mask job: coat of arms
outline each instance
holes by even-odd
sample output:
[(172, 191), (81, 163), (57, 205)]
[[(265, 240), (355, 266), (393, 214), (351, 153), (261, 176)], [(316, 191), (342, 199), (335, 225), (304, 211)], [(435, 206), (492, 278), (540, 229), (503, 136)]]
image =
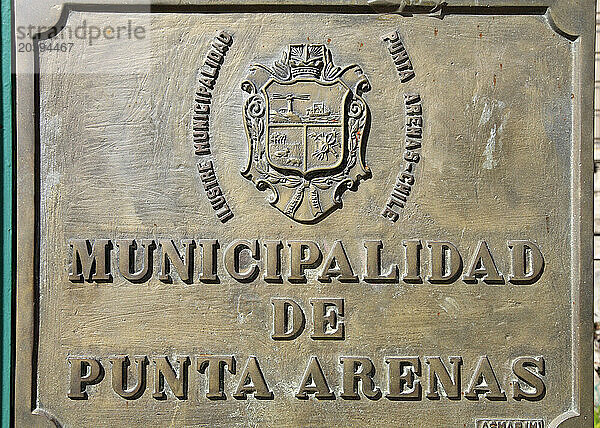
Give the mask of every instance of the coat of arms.
[(243, 111), (245, 127), (249, 144), (248, 164), (242, 171), (242, 175), (253, 182), (259, 190), (272, 190), (268, 201), (286, 215), (298, 222), (311, 223), (319, 221), (341, 205), (341, 197), (345, 190), (357, 188), (361, 179), (368, 178), (370, 172), (364, 161), (364, 152), (369, 126), (369, 111), (362, 94), (370, 89), (370, 84), (358, 65), (352, 65), (342, 68), (334, 65), (330, 50), (322, 44), (291, 44), (272, 68), (258, 63), (251, 66), (251, 75), (242, 84), (242, 89), (250, 95), (245, 103)]

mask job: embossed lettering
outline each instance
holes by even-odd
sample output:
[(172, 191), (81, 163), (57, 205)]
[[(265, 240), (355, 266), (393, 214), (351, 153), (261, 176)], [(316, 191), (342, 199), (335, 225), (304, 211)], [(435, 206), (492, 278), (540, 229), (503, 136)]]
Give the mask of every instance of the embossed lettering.
[[(538, 401), (545, 397), (546, 387), (542, 378), (545, 374), (545, 362), (543, 357), (524, 357), (526, 356), (515, 359), (512, 366), (513, 373), (517, 376), (518, 380), (512, 382), (513, 399), (517, 400)], [(533, 371), (535, 368), (536, 372)], [(521, 381), (525, 384), (524, 386)]]
[(364, 281), (377, 283), (378, 282), (397, 282), (398, 278), (398, 265), (395, 264), (390, 267), (387, 274), (382, 274), (381, 259), (381, 249), (383, 248), (383, 244), (381, 240), (370, 240), (364, 242), (364, 246), (366, 249), (366, 263)]
[(173, 393), (178, 399), (183, 400), (187, 398), (187, 388), (188, 376), (189, 358), (185, 356), (178, 357), (179, 373), (176, 372), (166, 356), (153, 358), (152, 360), (154, 367), (154, 388), (152, 396), (156, 399), (164, 400), (168, 397), (165, 391), (165, 383), (168, 385)]
[(289, 282), (306, 282), (306, 277), (303, 271), (308, 268), (314, 268), (320, 265), (322, 258), (322, 254), (317, 244), (312, 241), (288, 241), (287, 243), (290, 248), (290, 274), (288, 278)]
[(523, 240), (512, 240), (507, 243), (511, 251), (511, 272), (508, 277), (510, 283), (522, 285), (527, 285), (535, 283), (541, 276), (543, 272), (545, 263), (541, 252), (538, 246), (534, 242)]
[(359, 384), (363, 395), (370, 399), (375, 400), (381, 398), (381, 390), (375, 386), (373, 379), (375, 372), (375, 367), (369, 358), (363, 357), (340, 357), (340, 362), (343, 366), (342, 390), (341, 397), (345, 399), (351, 399), (355, 400), (360, 399), (359, 390)]
[(438, 387), (438, 380), (446, 397), (452, 400), (459, 400), (461, 396), (460, 388), (461, 378), (461, 373), (462, 357), (456, 356), (450, 356), (449, 360), (452, 367), (452, 377), (449, 373), (448, 370), (440, 357), (425, 357), (425, 362), (428, 366), (428, 379), (429, 383), (426, 395), (427, 399), (435, 400), (440, 399), (440, 395)]
[(207, 283), (212, 283), (220, 281), (217, 275), (217, 259), (216, 255), (219, 244), (217, 240), (213, 239), (203, 239), (197, 241), (202, 250), (201, 255), (202, 271), (199, 277), (200, 281)]
[[(221, 244), (215, 239), (178, 239), (160, 238), (157, 252), (154, 239), (116, 239), (116, 251), (106, 250), (112, 247), (110, 239), (96, 240), (96, 244), (105, 249), (104, 254), (89, 243), (95, 240), (71, 240), (72, 254), (77, 263), (70, 263), (69, 280), (74, 281), (93, 281), (96, 276), (112, 278), (108, 267), (114, 263), (119, 267), (117, 273), (129, 281), (136, 283), (147, 282), (155, 275), (157, 280), (170, 283), (177, 277), (189, 284), (194, 282), (219, 283), (221, 270), (229, 277), (241, 282), (254, 282), (260, 278), (266, 282), (283, 284), (285, 280), (294, 283), (305, 283), (309, 281), (330, 282), (335, 279), (341, 282), (359, 282), (353, 266), (362, 262), (362, 280), (367, 283), (398, 283), (400, 270), (402, 282), (420, 284), (425, 280), (433, 284), (450, 284), (456, 281), (463, 273), (463, 260), (458, 248), (449, 241), (425, 241), (429, 251), (429, 257), (424, 256), (430, 272), (424, 278), (422, 272), (422, 241), (418, 239), (399, 240), (404, 248), (404, 259), (387, 261), (382, 267), (384, 244), (381, 240), (363, 240), (364, 253), (348, 254), (346, 245), (340, 240), (334, 241), (324, 260), (321, 248), (317, 242), (306, 240), (288, 240), (289, 253), (282, 254), (282, 241), (269, 239), (262, 240), (235, 239), (228, 244), (221, 257), (216, 257)], [(533, 242), (522, 240), (509, 240), (502, 263), (506, 266), (510, 265), (509, 280), (516, 284), (532, 284), (538, 281), (544, 269), (544, 259), (540, 250)], [(479, 281), (490, 284), (502, 284), (504, 279), (497, 266), (491, 250), (485, 241), (478, 241), (462, 278), (465, 282), (475, 283)], [(155, 252), (159, 253), (159, 269), (154, 269)], [(104, 265), (104, 269), (97, 274), (96, 263)], [(282, 273), (286, 268), (289, 275), (284, 278)], [(285, 261), (290, 267), (282, 266)], [(115, 262), (110, 257), (118, 257)]]
[(421, 375), (421, 365), (419, 357), (388, 357), (384, 360), (389, 366), (388, 372), (389, 380), (389, 392), (385, 397), (391, 400), (421, 400), (422, 388), (420, 382), (416, 377)]
[(445, 241), (428, 241), (427, 245), (430, 249), (430, 274), (427, 281), (436, 284), (445, 284), (453, 282), (458, 278), (462, 270), (462, 258), (457, 248), (452, 243)]
[(113, 278), (110, 272), (110, 256), (111, 244), (109, 239), (96, 239), (91, 245), (88, 240), (78, 239), (72, 239), (69, 244), (72, 248), (72, 259), (71, 270), (69, 274), (69, 280), (73, 282), (80, 282), (84, 280), (101, 282), (102, 281), (109, 281)]
[(243, 251), (249, 251), (252, 259), (259, 260), (259, 245), (257, 240), (252, 241), (246, 240), (236, 240), (227, 247), (224, 253), (224, 262), (225, 268), (231, 277), (241, 282), (250, 282), (258, 276), (259, 270), (258, 266), (254, 263), (250, 264), (245, 270), (241, 271), (241, 256)]
[(128, 388), (129, 371), (130, 361), (128, 356), (117, 356), (109, 359), (112, 364), (112, 389), (120, 396), (129, 400), (134, 400), (142, 396), (146, 387), (146, 367), (148, 362), (147, 357), (143, 356), (136, 357), (134, 358), (136, 369), (136, 383), (133, 387)]
[[(122, 276), (132, 282), (143, 282), (148, 280), (152, 274), (153, 257), (152, 257), (155, 246), (154, 240), (148, 239), (141, 239), (143, 249), (138, 250), (136, 240), (124, 239), (115, 241), (119, 250), (119, 271)], [(142, 252), (142, 266), (136, 272), (136, 253)]]
[(422, 283), (420, 263), (420, 254), (422, 246), (420, 240), (406, 240), (401, 242), (405, 248), (405, 271), (402, 277), (402, 280), (407, 283)]
[(212, 161), (208, 160), (209, 161), (202, 161), (198, 162), (198, 169), (205, 191), (213, 209), (215, 211), (218, 218), (223, 224), (233, 217), (233, 213), (231, 211), (219, 186), (214, 170)]
[(282, 282), (281, 271), (281, 255), (282, 245), (281, 241), (267, 240), (263, 242), (265, 249), (265, 271), (263, 279), (268, 282), (275, 282), (280, 283)]
[(193, 257), (195, 245), (194, 241), (190, 239), (181, 240), (184, 247), (184, 256), (182, 257), (173, 240), (162, 239), (158, 241), (162, 251), (161, 256), (161, 270), (159, 274), (159, 280), (169, 283), (172, 282), (171, 271), (171, 264), (175, 269), (183, 282), (190, 283), (193, 275)]
[(467, 390), (465, 393), (465, 398), (472, 400), (479, 400), (479, 394), (484, 394), (484, 397), (490, 400), (505, 400), (506, 396), (500, 386), (487, 356), (482, 356), (478, 362), (475, 371), (472, 376)]
[(295, 396), (300, 399), (308, 399), (308, 394), (314, 394), (315, 398), (323, 400), (334, 399), (335, 397), (329, 387), (318, 360), (316, 356), (311, 357), (311, 358), (300, 383), (300, 388)]
[(197, 357), (197, 372), (204, 373), (206, 372), (208, 380), (208, 389), (206, 395), (207, 398), (213, 400), (224, 400), (227, 398), (224, 390), (224, 372), (226, 367), (231, 374), (235, 374), (236, 370), (236, 362), (234, 356), (212, 356), (206, 355)]
[[(229, 48), (233, 43), (233, 37), (225, 31), (221, 31), (213, 38), (210, 49), (206, 55), (198, 77), (199, 86), (196, 91), (193, 120), (194, 153), (199, 156), (209, 156), (211, 152), (209, 128), (210, 124), (209, 116), (213, 89), (226, 53)], [(225, 223), (233, 217), (233, 213), (225, 201), (225, 197), (217, 181), (214, 171), (212, 161), (198, 161), (198, 168), (204, 189), (212, 207), (221, 223)]]
[(272, 298), (271, 300), (273, 307), (273, 332), (271, 337), (275, 340), (291, 340), (297, 338), (303, 331), (305, 324), (305, 317), (302, 309), (294, 300), (283, 298)]
[(247, 361), (245, 368), (242, 373), (241, 378), (235, 393), (233, 395), (234, 398), (239, 399), (246, 399), (248, 394), (254, 394), (254, 397), (258, 399), (272, 399), (274, 394), (270, 391), (263, 374), (259, 366), (258, 360), (254, 356), (250, 356)]
[(70, 365), (70, 387), (67, 396), (71, 399), (82, 399), (84, 400), (88, 398), (86, 387), (90, 385), (94, 385), (102, 381), (104, 374), (104, 369), (100, 362), (96, 358), (76, 357), (68, 357), (68, 361)]
[(330, 282), (332, 277), (338, 277), (339, 281), (344, 282), (352, 282), (357, 281), (358, 277), (354, 273), (345, 250), (341, 241), (336, 240), (323, 264), (323, 268), (318, 278), (321, 282)]
[(412, 191), (412, 188), (415, 182), (415, 174), (416, 165), (420, 160), (420, 155), (421, 143), (423, 135), (423, 121), (421, 96), (418, 94), (404, 94), (405, 110), (405, 147), (403, 158), (405, 161), (404, 168), (397, 174), (395, 184), (387, 203), (382, 213), (383, 216), (394, 222), (399, 219), (398, 209), (404, 208)]
[(480, 241), (476, 250), (473, 255), (467, 271), (463, 277), (463, 281), (476, 283), (478, 277), (481, 277), (484, 282), (492, 284), (504, 283), (503, 276), (499, 273), (486, 242), (484, 241)]
[(397, 31), (394, 31), (382, 37), (382, 41), (387, 42), (389, 52), (395, 65), (402, 83), (406, 83), (415, 77), (413, 67), (405, 47), (403, 44)]
[(344, 299), (338, 298), (317, 298), (309, 300), (313, 308), (313, 332), (310, 337), (313, 339), (344, 339), (345, 331), (345, 326), (343, 321), (339, 319), (344, 317)]

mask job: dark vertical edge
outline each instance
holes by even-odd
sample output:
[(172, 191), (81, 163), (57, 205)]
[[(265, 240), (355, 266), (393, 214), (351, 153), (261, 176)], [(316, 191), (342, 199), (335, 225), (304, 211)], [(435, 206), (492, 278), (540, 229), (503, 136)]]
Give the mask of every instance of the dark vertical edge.
[(1, 178), (2, 188), (2, 255), (0, 263), (0, 275), (2, 279), (2, 290), (0, 294), (2, 312), (0, 369), (1, 373), (1, 416), (2, 426), (10, 426), (11, 416), (11, 367), (12, 345), (11, 339), (12, 327), (12, 277), (13, 241), (12, 237), (13, 223), (13, 195), (12, 191), (13, 183), (13, 136), (12, 129), (13, 125), (12, 114), (12, 44), (11, 37), (12, 31), (11, 0), (1, 0), (1, 22), (2, 84), (1, 98), (2, 102), (2, 174)]
[(31, 388), (31, 411), (33, 412), (37, 407), (37, 386), (40, 320), (39, 312), (40, 282), (40, 214), (41, 207), (40, 202), (40, 187), (41, 183), (40, 168), (40, 70), (39, 44), (40, 39), (37, 35), (32, 38), (33, 45), (34, 65), (34, 73), (33, 77), (34, 85), (34, 125), (35, 129), (34, 162), (34, 255), (34, 260), (33, 319), (32, 355)]

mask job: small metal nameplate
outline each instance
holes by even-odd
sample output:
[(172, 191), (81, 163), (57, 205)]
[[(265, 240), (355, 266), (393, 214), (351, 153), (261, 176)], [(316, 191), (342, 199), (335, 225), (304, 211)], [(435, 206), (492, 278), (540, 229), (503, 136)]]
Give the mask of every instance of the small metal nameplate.
[(544, 420), (533, 420), (511, 419), (481, 419), (476, 421), (476, 428), (544, 428)]

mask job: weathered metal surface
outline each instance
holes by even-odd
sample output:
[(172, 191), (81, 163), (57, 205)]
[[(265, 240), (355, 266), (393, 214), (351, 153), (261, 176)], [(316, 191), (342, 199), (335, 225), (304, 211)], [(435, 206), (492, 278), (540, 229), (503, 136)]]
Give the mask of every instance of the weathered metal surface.
[(151, 7), (137, 2), (57, 5), (16, 6), (18, 220), (16, 306), (15, 425), (20, 426), (273, 426), (534, 427), (583, 426), (591, 416), (591, 164), (594, 2), (489, 2), (484, 6), (466, 0), (443, 3), (275, 3), (271, 5), (162, 2)]

